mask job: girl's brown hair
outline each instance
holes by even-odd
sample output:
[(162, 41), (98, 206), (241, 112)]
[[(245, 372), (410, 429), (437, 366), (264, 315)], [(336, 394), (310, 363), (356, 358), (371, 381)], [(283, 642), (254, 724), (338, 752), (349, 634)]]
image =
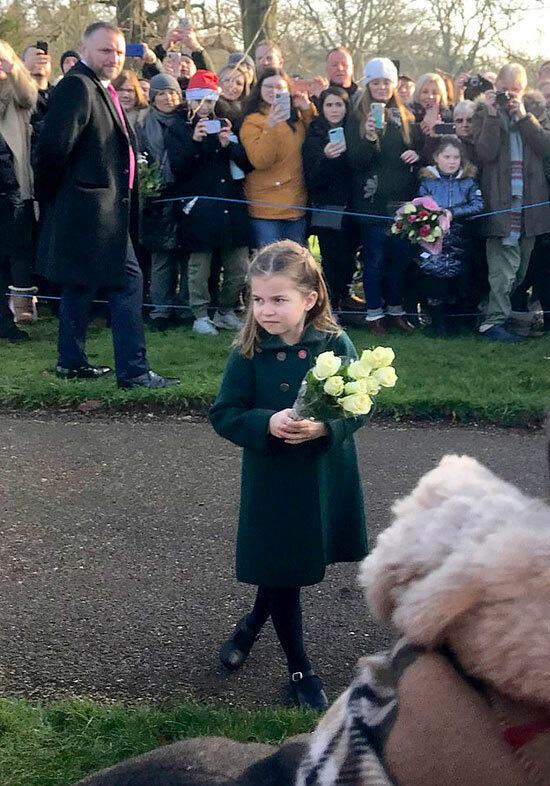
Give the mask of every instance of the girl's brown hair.
[(148, 105), (144, 95), (143, 90), (139, 82), (139, 78), (135, 71), (129, 69), (125, 69), (120, 74), (113, 82), (113, 85), (116, 91), (127, 81), (131, 84), (135, 92), (136, 101), (135, 102), (135, 110), (146, 109)]
[(338, 336), (342, 332), (333, 315), (327, 288), (320, 268), (308, 249), (291, 240), (284, 240), (268, 245), (257, 252), (250, 265), (247, 278), (248, 282), (249, 298), (244, 326), (233, 343), (239, 348), (239, 353), (245, 357), (252, 358), (258, 346), (261, 328), (254, 316), (252, 299), (250, 295), (251, 281), (254, 276), (286, 275), (305, 296), (313, 291), (317, 292), (318, 298), (315, 304), (306, 314), (305, 327), (311, 326), (320, 331)]
[[(411, 142), (410, 129), (410, 124), (414, 121), (414, 117), (403, 103), (394, 86), (394, 90), (393, 95), (387, 105), (389, 107), (397, 107), (401, 118), (401, 129), (404, 141), (408, 146)], [(371, 104), (373, 100), (368, 85), (367, 85), (358, 103), (357, 110), (360, 123), (360, 136), (364, 137), (366, 132), (365, 127), (366, 120), (371, 112)]]

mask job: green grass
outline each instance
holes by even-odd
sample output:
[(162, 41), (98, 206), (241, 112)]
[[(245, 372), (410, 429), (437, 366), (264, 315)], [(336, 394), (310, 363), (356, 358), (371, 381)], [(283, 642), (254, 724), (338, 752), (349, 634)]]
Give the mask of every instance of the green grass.
[(224, 736), (239, 741), (278, 744), (287, 737), (313, 730), (317, 720), (315, 713), (289, 709), (264, 709), (256, 711), (191, 704), (172, 707), (160, 707), (148, 705), (129, 706), (74, 699), (43, 704), (11, 699), (0, 699), (0, 786), (68, 786), (91, 772), (111, 765), (154, 748), (180, 739), (199, 736)]
[[(384, 416), (398, 419), (421, 418), (449, 418), (460, 421), (472, 420), (509, 426), (539, 424), (550, 404), (550, 337), (532, 339), (524, 344), (511, 346), (485, 343), (472, 334), (449, 340), (435, 340), (418, 333), (413, 335), (390, 334), (380, 343), (393, 346), (396, 354), (395, 363), (400, 379), (396, 389), (382, 392), (378, 398), (376, 417)], [(32, 341), (24, 345), (0, 344), (0, 405), (24, 408), (54, 407), (71, 409), (88, 400), (101, 402), (104, 411), (122, 410), (135, 408), (172, 411), (205, 410), (215, 397), (230, 346), (231, 336), (223, 334), (218, 337), (197, 336), (188, 328), (179, 328), (163, 334), (147, 332), (148, 355), (153, 368), (162, 373), (181, 377), (181, 385), (164, 391), (118, 390), (113, 377), (97, 382), (58, 380), (55, 375), (57, 322), (48, 318), (31, 327)], [(111, 332), (102, 327), (91, 326), (87, 350), (91, 362), (112, 363)], [(372, 345), (373, 339), (366, 331), (354, 329), (348, 332), (359, 350)]]

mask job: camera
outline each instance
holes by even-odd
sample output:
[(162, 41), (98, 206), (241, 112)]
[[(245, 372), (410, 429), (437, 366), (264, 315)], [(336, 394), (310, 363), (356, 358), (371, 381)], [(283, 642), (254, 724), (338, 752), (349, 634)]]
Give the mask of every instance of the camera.
[(480, 74), (476, 74), (469, 77), (465, 85), (465, 89), (464, 96), (465, 100), (473, 100), (486, 91), (493, 89), (493, 85), (490, 81), (486, 79)]
[(496, 91), (496, 102), (499, 107), (505, 110), (510, 102), (513, 98), (513, 94), (509, 91)]

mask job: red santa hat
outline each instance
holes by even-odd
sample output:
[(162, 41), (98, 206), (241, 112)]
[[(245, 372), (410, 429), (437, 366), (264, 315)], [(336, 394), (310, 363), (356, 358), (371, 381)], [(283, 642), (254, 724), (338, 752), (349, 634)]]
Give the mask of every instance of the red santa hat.
[(199, 69), (190, 79), (187, 87), (185, 93), (187, 99), (196, 101), (207, 100), (217, 101), (219, 97), (220, 91), (218, 84), (218, 78), (216, 74), (210, 71)]

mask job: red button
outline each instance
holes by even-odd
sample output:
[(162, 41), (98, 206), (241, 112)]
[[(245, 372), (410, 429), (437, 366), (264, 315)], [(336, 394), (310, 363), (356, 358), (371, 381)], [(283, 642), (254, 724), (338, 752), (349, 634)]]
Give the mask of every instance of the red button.
[(299, 358), (304, 359), (307, 357), (307, 351), (303, 349), (300, 349), (298, 353)]

